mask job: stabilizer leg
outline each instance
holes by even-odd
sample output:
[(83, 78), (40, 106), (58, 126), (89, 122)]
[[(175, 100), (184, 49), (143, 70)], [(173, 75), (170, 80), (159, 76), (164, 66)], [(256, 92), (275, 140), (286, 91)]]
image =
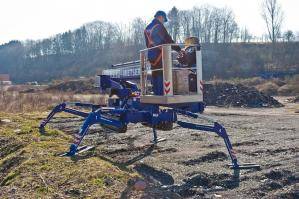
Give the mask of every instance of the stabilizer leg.
[(214, 125), (215, 132), (224, 139), (225, 144), (230, 156), (232, 163), (233, 164), (229, 165), (231, 169), (247, 169), (260, 168), (260, 165), (249, 163), (247, 163), (239, 164), (237, 160), (236, 153), (233, 149), (232, 145), (229, 138), (225, 128), (221, 125), (219, 123), (215, 122)]
[(236, 152), (234, 151), (232, 146), (225, 128), (223, 126), (216, 122), (214, 122), (214, 126), (202, 125), (195, 124), (186, 122), (178, 121), (177, 120), (177, 124), (184, 128), (199, 130), (214, 132), (218, 135), (223, 138), (230, 157), (232, 162), (232, 163), (230, 166), (230, 168), (235, 169), (245, 169), (258, 168), (261, 166), (254, 164), (239, 164), (236, 156)]
[(52, 119), (55, 114), (61, 112), (65, 109), (66, 105), (67, 104), (63, 103), (58, 105), (49, 113), (49, 114), (46, 119), (43, 120), (40, 124), (39, 129), (40, 133), (44, 133), (44, 128), (48, 122)]
[(89, 113), (88, 117), (87, 117), (82, 126), (80, 129), (79, 133), (74, 135), (74, 141), (70, 146), (69, 152), (61, 154), (60, 156), (72, 156), (85, 151), (89, 150), (95, 147), (91, 146), (87, 146), (79, 147), (79, 146), (83, 140), (83, 139), (87, 134), (88, 130), (90, 126), (96, 123), (106, 125), (114, 126), (118, 128), (124, 127), (122, 126), (125, 125), (121, 122), (117, 120), (111, 119), (106, 118), (101, 116), (101, 110), (97, 110), (99, 111)]
[[(81, 111), (79, 111), (74, 109), (66, 108), (67, 104), (73, 104), (69, 102), (65, 102), (67, 103), (62, 103), (56, 106), (49, 114), (46, 119), (43, 120), (40, 124), (39, 129), (40, 133), (45, 133), (44, 128), (49, 121), (53, 118), (55, 114), (62, 112), (70, 113), (71, 114), (86, 118), (88, 115), (89, 114)], [(81, 105), (81, 103), (77, 103), (76, 106), (81, 106), (85, 105), (86, 106), (85, 104)], [(89, 105), (88, 103), (87, 105)]]
[(236, 152), (233, 150), (232, 145), (227, 134), (226, 130), (223, 126), (216, 122), (214, 124), (214, 132), (218, 134), (219, 136), (223, 138), (227, 149), (232, 162), (232, 166), (235, 168), (239, 167), (238, 160), (237, 162)]
[(64, 153), (59, 155), (60, 156), (72, 156), (79, 153), (83, 152), (83, 150), (86, 151), (91, 149), (95, 147), (93, 146), (85, 146), (79, 147), (80, 144), (87, 133), (90, 126), (96, 123), (97, 117), (95, 113), (93, 112), (89, 114), (89, 115), (84, 122), (78, 133), (74, 135), (74, 141), (70, 146), (69, 152)]
[(151, 143), (156, 144), (159, 142), (162, 142), (167, 140), (164, 138), (158, 138), (156, 129), (154, 126), (153, 131), (153, 141), (152, 139)]

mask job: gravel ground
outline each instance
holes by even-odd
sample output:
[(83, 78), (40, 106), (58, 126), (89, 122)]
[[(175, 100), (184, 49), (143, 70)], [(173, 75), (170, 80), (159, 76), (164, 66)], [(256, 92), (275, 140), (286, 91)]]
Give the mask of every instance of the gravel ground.
[[(123, 168), (129, 167), (134, 169), (144, 177), (149, 185), (143, 193), (130, 191), (130, 185), (123, 193), (122, 198), (247, 198), (299, 198), (298, 183), (299, 120), (298, 103), (287, 103), (284, 98), (278, 98), (286, 107), (276, 108), (264, 108), (254, 109), (206, 107), (205, 114), (214, 118), (224, 125), (236, 150), (239, 163), (256, 163), (261, 165), (260, 169), (234, 171), (226, 167), (230, 162), (222, 139), (214, 134), (206, 132), (184, 129), (176, 125), (172, 131), (159, 131), (158, 136), (168, 139), (155, 146), (151, 145), (152, 134), (150, 129), (139, 124), (135, 125), (129, 125), (127, 133), (123, 134), (108, 133), (97, 125), (91, 127), (90, 132), (84, 142), (89, 144), (93, 144), (97, 147), (91, 156), (97, 156)], [(83, 120), (71, 117), (54, 119), (49, 125), (71, 134), (76, 133)], [(179, 118), (192, 122), (201, 123), (199, 120)]]

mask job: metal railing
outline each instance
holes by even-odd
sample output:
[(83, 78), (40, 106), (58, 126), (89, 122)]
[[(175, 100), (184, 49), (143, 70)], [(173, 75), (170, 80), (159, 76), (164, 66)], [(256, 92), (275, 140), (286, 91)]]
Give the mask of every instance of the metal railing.
[[(197, 79), (197, 73), (198, 67), (196, 64), (193, 66), (189, 66), (185, 64), (180, 63), (176, 60), (178, 53), (176, 53), (172, 49), (173, 46), (177, 46), (184, 47), (184, 44), (164, 44), (158, 46), (141, 50), (140, 53), (141, 77), (140, 75), (141, 85), (141, 91), (142, 95), (153, 95), (152, 86), (153, 82), (149, 81), (152, 80), (148, 77), (155, 72), (161, 71), (160, 75), (163, 77), (163, 91), (167, 91), (162, 95), (193, 95), (198, 94), (196, 78), (194, 84), (195, 84), (194, 88), (190, 89), (189, 75), (195, 76)], [(161, 68), (155, 69), (152, 68), (148, 57), (149, 51), (157, 48), (161, 49), (162, 53), (162, 59)], [(193, 47), (197, 47), (197, 45), (187, 45)], [(169, 88), (171, 90), (168, 92)]]

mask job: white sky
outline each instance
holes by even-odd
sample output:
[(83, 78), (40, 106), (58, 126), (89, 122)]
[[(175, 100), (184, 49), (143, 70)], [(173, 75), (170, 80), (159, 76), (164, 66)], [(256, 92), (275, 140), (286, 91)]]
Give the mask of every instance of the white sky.
[[(265, 25), (261, 15), (261, 4), (262, 0), (0, 0), (0, 44), (8, 42), (10, 40), (40, 39), (48, 37), (58, 33), (77, 28), (85, 23), (99, 20), (126, 23), (136, 17), (141, 17), (149, 21), (157, 10), (169, 11), (174, 5), (179, 9), (190, 9), (195, 6), (201, 7), (201, 5), (208, 4), (218, 7), (228, 7), (233, 9), (238, 23), (241, 27), (246, 26), (253, 35), (262, 35), (265, 31)], [(284, 23), (283, 30), (290, 29), (295, 32), (299, 32), (299, 0), (278, 0), (281, 5), (284, 12)]]

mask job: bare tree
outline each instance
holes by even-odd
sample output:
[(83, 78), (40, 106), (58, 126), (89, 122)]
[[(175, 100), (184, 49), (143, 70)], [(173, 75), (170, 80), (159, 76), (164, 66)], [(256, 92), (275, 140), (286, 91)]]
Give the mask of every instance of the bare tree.
[(285, 40), (288, 42), (294, 41), (295, 40), (295, 36), (293, 32), (294, 31), (289, 30), (285, 32), (283, 36), (284, 37), (284, 41)]
[(179, 22), (180, 24), (179, 17), (179, 10), (175, 7), (174, 7), (169, 11), (168, 16), (169, 20), (170, 19), (169, 23), (167, 24), (168, 26), (169, 32), (172, 37), (174, 41), (177, 41), (177, 39), (180, 33), (179, 32), (180, 25)]
[(211, 18), (212, 14), (211, 10), (214, 9), (210, 6), (205, 6), (202, 8), (203, 12), (203, 28), (204, 42), (206, 43), (210, 43), (211, 41), (212, 30), (212, 26), (213, 26)]
[(228, 34), (230, 27), (232, 19), (234, 18), (232, 10), (226, 8), (221, 10), (222, 12), (222, 24), (223, 22), (222, 27), (222, 41), (223, 43), (227, 42), (228, 38)]
[(182, 30), (181, 33), (182, 33), (181, 38), (183, 42), (184, 38), (190, 37), (191, 33), (191, 29), (192, 25), (191, 23), (192, 13), (188, 10), (183, 10), (179, 12), (180, 24)]
[(234, 21), (235, 20), (231, 21), (229, 26), (228, 29), (228, 42), (231, 43), (232, 43), (233, 40), (237, 41), (239, 37), (238, 30), (239, 32), (239, 28), (236, 22)]
[(283, 13), (281, 7), (278, 3), (277, 0), (264, 0), (263, 4), (262, 5), (262, 16), (266, 23), (268, 34), (269, 37), (272, 43), (275, 43), (281, 32), (281, 27), (283, 19)]
[(203, 32), (202, 23), (202, 10), (200, 8), (194, 7), (192, 11), (192, 17), (191, 15), (192, 20), (191, 20), (192, 22), (191, 35), (194, 36), (198, 37), (201, 43), (203, 40), (203, 35), (202, 30)]
[(222, 18), (222, 14), (223, 14), (221, 10), (220, 9), (215, 7), (216, 8), (213, 8), (211, 16), (211, 19), (213, 23), (212, 29), (213, 27), (213, 32), (212, 32), (214, 37), (213, 40), (214, 43), (218, 43), (220, 38), (220, 32), (222, 28), (222, 24), (223, 25), (221, 20)]
[(146, 22), (144, 21), (140, 18), (135, 18), (132, 23), (132, 26), (131, 24), (133, 34), (132, 36), (133, 44), (136, 46), (141, 46), (145, 45), (144, 42), (144, 37), (143, 33), (144, 31), (144, 27), (146, 27)]
[(248, 42), (249, 43), (251, 41), (252, 37), (251, 33), (250, 35), (248, 28), (247, 30), (247, 27), (246, 27), (242, 29), (241, 28), (240, 35), (241, 42)]

